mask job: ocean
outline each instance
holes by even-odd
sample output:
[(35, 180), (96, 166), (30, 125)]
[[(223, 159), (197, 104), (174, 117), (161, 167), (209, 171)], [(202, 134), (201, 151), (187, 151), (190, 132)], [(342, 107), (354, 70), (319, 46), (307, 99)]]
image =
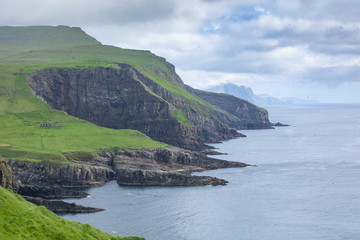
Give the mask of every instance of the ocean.
[(256, 166), (252, 167), (214, 170), (195, 174), (214, 176), (228, 180), (229, 184), (225, 186), (185, 187), (123, 187), (112, 181), (100, 187), (88, 189), (90, 197), (82, 199), (70, 199), (66, 201), (89, 206), (104, 208), (103, 212), (87, 214), (64, 214), (64, 218), (89, 224), (115, 236), (140, 236), (150, 240), (219, 240), (223, 239), (246, 240), (275, 240), (290, 239), (294, 240), (315, 239), (333, 240), (360, 239), (360, 105), (321, 105), (317, 106), (283, 106), (267, 108), (272, 122), (282, 122), (292, 126), (265, 130), (250, 130), (242, 131), (247, 137), (226, 141), (220, 144), (211, 144), (226, 155), (215, 156), (221, 159), (245, 162)]

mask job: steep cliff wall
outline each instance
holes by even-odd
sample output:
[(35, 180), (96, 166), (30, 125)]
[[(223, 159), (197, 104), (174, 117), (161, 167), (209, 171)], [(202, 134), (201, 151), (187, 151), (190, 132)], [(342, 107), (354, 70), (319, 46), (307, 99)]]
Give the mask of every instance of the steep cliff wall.
[[(268, 118), (268, 113), (266, 110), (244, 100), (227, 94), (220, 94), (198, 90), (184, 84), (180, 77), (177, 74), (173, 65), (160, 58), (166, 67), (168, 71), (154, 67), (159, 75), (163, 78), (174, 83), (184, 89), (191, 94), (203, 100), (210, 105), (215, 106), (215, 108), (202, 105), (195, 102), (189, 102), (183, 99), (179, 101), (179, 98), (168, 92), (155, 83), (148, 81), (144, 83), (154, 92), (181, 110), (195, 126), (202, 126), (201, 131), (206, 132), (204, 136), (212, 136), (211, 132), (215, 132), (218, 136), (214, 137), (220, 139), (219, 135), (223, 134), (226, 138), (232, 135), (231, 130), (229, 127), (237, 129), (257, 129), (270, 128), (272, 125)], [(121, 67), (131, 66), (124, 64), (120, 64)]]
[(102, 68), (73, 69), (48, 69), (36, 72), (28, 79), (28, 83), (38, 97), (39, 96), (53, 108), (65, 111), (69, 114), (89, 121), (101, 126), (118, 129), (133, 129), (138, 130), (149, 136), (153, 139), (174, 145), (196, 149), (202, 148), (203, 144), (197, 135), (193, 127), (184, 125), (176, 119), (174, 106), (155, 94), (151, 93), (143, 83), (138, 78), (145, 78), (132, 68), (115, 69), (111, 68)]
[[(154, 81), (146, 77), (145, 77), (131, 66), (126, 64), (118, 64), (121, 69), (132, 69), (139, 75), (138, 79), (148, 87), (153, 92), (174, 106), (181, 111), (192, 124), (196, 127), (195, 131), (200, 140), (206, 142), (215, 142), (226, 139), (229, 139), (242, 136), (227, 124), (230, 122), (237, 122), (240, 120), (231, 114), (216, 108), (206, 103), (202, 102), (201, 98), (196, 100), (196, 97), (192, 96), (193, 100), (190, 100), (185, 97), (177, 95), (169, 91)], [(176, 74), (174, 66), (164, 60), (164, 64), (168, 69), (168, 71), (164, 71), (163, 69), (153, 66), (154, 69), (160, 77), (169, 81), (184, 89), (187, 94), (192, 95), (187, 92), (186, 87), (178, 75)]]
[(193, 94), (204, 100), (209, 103), (222, 109), (228, 112), (237, 117), (237, 121), (226, 121), (228, 125), (238, 129), (256, 129), (269, 128), (273, 125), (269, 121), (268, 117), (268, 113), (265, 109), (257, 107), (257, 106), (249, 102), (239, 98), (229, 95), (225, 94), (221, 94), (203, 91), (199, 90), (186, 86), (186, 89)]
[[(32, 74), (28, 79), (28, 83), (36, 95), (40, 97), (52, 107), (66, 112), (71, 115), (87, 120), (101, 126), (119, 129), (129, 128), (139, 130), (153, 139), (184, 148), (195, 150), (205, 149), (204, 142), (215, 142), (241, 136), (234, 128), (240, 129), (267, 128), (270, 124), (267, 118), (267, 113), (262, 111), (254, 105), (236, 98), (232, 99), (226, 98), (220, 95), (208, 95), (184, 85), (171, 64), (167, 63), (168, 71), (154, 67), (160, 77), (181, 87), (185, 93), (191, 96), (191, 100), (173, 93), (142, 74), (130, 65), (119, 64), (119, 69), (96, 67), (98, 68), (72, 69), (45, 69)], [(186, 125), (177, 118), (178, 109), (193, 126)], [(192, 94), (197, 95), (207, 102), (197, 99)]]

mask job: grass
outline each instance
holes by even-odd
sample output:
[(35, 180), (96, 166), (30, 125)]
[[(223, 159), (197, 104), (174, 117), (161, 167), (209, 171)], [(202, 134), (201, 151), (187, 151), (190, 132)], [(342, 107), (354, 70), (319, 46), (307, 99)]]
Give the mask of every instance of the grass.
[[(19, 113), (14, 113), (0, 114), (0, 153), (3, 158), (10, 160), (17, 160), (38, 161), (58, 163), (67, 163), (64, 153), (78, 151), (98, 153), (102, 151), (113, 151), (113, 149), (165, 148), (168, 145), (154, 141), (138, 131), (127, 129), (116, 130), (97, 126), (89, 122), (72, 117), (60, 111), (49, 109), (46, 111), (38, 111)], [(40, 124), (52, 124), (52, 127), (46, 127), (40, 128)]]
[(37, 206), (24, 200), (21, 196), (15, 194), (11, 191), (0, 186), (0, 239), (5, 240), (41, 239), (44, 240), (68, 240), (73, 239), (82, 240), (140, 240), (144, 238), (132, 237), (115, 237), (101, 231), (89, 225), (63, 219), (42, 206)]
[(96, 45), (101, 44), (93, 38), (84, 33), (80, 28), (75, 27), (59, 26), (55, 27), (45, 26), (13, 27), (5, 27), (0, 27), (1, 38), (0, 39), (0, 49), (7, 53), (16, 52), (14, 53), (44, 49), (58, 49), (67, 48), (72, 46), (87, 45)]

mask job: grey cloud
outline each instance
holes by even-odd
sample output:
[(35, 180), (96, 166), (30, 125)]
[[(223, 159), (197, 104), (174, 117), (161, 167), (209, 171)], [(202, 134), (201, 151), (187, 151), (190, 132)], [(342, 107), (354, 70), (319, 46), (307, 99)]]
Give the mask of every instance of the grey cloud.
[(115, 25), (133, 23), (157, 21), (166, 19), (171, 17), (176, 8), (176, 0), (155, 0), (151, 1), (145, 0), (120, 1), (112, 0), (96, 1), (98, 0), (82, 0), (74, 1), (70, 0), (56, 1), (52, 2), (48, 1), (45, 5), (43, 1), (35, 0), (16, 0), (6, 4), (2, 4), (0, 11), (0, 25), (55, 25), (62, 24), (76, 26), (83, 26), (109, 24)]
[[(359, 20), (359, 16), (360, 2), (355, 0), (328, 0), (324, 1), (304, 0), (295, 0), (291, 1), (285, 0), (279, 0), (272, 2), (270, 2), (267, 6), (270, 10), (279, 16), (291, 16), (294, 18), (304, 18), (316, 20), (327, 19), (331, 18), (332, 19), (346, 22), (351, 21), (355, 21), (355, 22)], [(291, 7), (287, 7), (290, 5)]]
[(163, 20), (171, 17), (174, 12), (176, 6), (176, 2), (172, 0), (157, 0), (153, 1), (141, 0), (133, 0), (128, 2), (120, 1), (110, 1), (101, 8), (97, 13), (97, 17), (95, 23), (99, 23), (120, 24), (133, 23), (154, 21)]
[(278, 41), (280, 46), (289, 46), (296, 45), (300, 44), (309, 46), (312, 51), (333, 55), (334, 54), (360, 54), (360, 32), (358, 28), (347, 30), (342, 26), (338, 26), (325, 29), (310, 29), (304, 32), (297, 32), (290, 29), (286, 29), (280, 32), (271, 32), (267, 33), (264, 37), (266, 39), (273, 39)]

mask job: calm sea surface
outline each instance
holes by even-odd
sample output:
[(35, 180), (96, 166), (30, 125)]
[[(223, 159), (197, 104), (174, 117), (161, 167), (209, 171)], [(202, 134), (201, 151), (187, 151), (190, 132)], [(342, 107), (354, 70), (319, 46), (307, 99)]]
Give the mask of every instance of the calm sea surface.
[(226, 179), (231, 182), (226, 186), (208, 187), (120, 187), (114, 180), (101, 187), (90, 189), (91, 197), (69, 201), (88, 206), (106, 208), (104, 212), (88, 214), (62, 215), (68, 219), (90, 224), (113, 235), (125, 236), (134, 235), (144, 237), (148, 240), (219, 240), (224, 239), (245, 240), (320, 239), (329, 240), (360, 239), (360, 105), (334, 106), (279, 107), (268, 108), (271, 122), (291, 123), (291, 127), (282, 127), (271, 130), (262, 130), (240, 131), (248, 136), (214, 145), (221, 151), (229, 154), (218, 157), (227, 160), (247, 162), (258, 166), (239, 169), (223, 169), (200, 173)]

